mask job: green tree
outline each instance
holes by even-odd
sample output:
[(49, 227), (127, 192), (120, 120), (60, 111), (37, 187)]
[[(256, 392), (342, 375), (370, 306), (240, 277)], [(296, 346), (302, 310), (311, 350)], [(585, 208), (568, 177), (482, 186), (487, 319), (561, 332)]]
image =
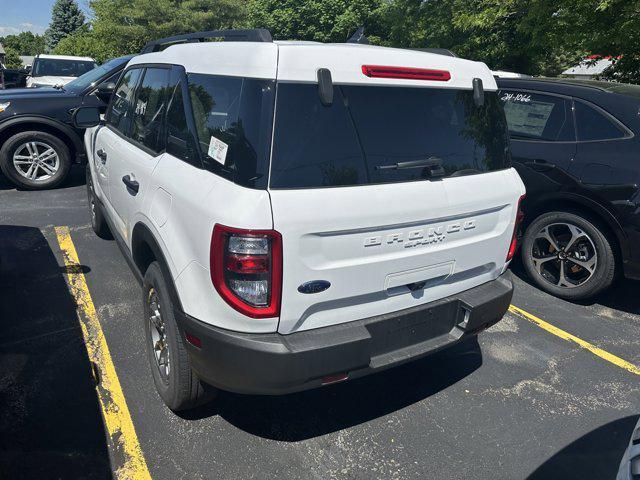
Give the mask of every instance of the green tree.
[(323, 42), (343, 42), (361, 26), (365, 26), (365, 33), (372, 43), (380, 43), (386, 31), (386, 24), (384, 16), (388, 3), (386, 0), (254, 0), (249, 4), (248, 17), (248, 24), (253, 27), (267, 28), (276, 39), (286, 39), (307, 40)]
[(44, 37), (41, 35), (36, 35), (28, 31), (26, 32), (22, 32), (16, 35), (9, 35), (0, 40), (5, 48), (13, 50), (20, 55), (28, 55), (32, 56), (45, 52), (45, 46)]
[(245, 18), (246, 0), (92, 0), (90, 4), (94, 14), (90, 36), (102, 45), (99, 48), (103, 55), (114, 56), (138, 52), (145, 43), (158, 38), (203, 30), (214, 30), (222, 28), (231, 28), (241, 25)]
[(14, 69), (21, 68), (22, 64), (19, 54), (14, 50), (8, 48), (4, 50), (6, 53), (5, 62), (5, 66), (10, 69)]
[[(603, 75), (608, 78), (631, 83), (640, 83), (640, 0), (559, 0), (552, 2), (546, 2), (542, 0), (534, 0), (528, 13), (534, 42), (566, 45), (567, 49), (613, 58), (615, 64)], [(536, 20), (540, 18), (546, 19), (541, 25)]]
[(534, 4), (550, 5), (556, 3), (545, 0), (434, 0), (423, 2), (412, 0), (396, 0), (388, 4), (390, 29), (387, 43), (394, 46), (409, 47), (434, 47), (447, 48), (462, 57), (485, 62), (493, 69), (502, 69), (531, 74), (557, 75), (566, 67), (576, 63), (584, 53), (578, 44), (569, 45), (565, 42), (549, 42), (550, 31), (561, 27), (556, 18), (546, 11), (544, 15), (531, 13)]
[(62, 39), (73, 33), (84, 25), (85, 21), (85, 16), (78, 6), (75, 0), (56, 0), (52, 10), (52, 19), (49, 27), (45, 33), (45, 37), (46, 45), (49, 51), (53, 50)]

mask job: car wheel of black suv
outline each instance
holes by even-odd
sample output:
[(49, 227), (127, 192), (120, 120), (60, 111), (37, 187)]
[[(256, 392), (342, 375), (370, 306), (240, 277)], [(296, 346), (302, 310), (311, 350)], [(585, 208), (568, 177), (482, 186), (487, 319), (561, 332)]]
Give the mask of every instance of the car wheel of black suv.
[(86, 166), (86, 176), (87, 194), (92, 227), (97, 236), (104, 239), (113, 239), (111, 232), (104, 216), (101, 204), (96, 195), (94, 189), (93, 182), (89, 166)]
[(539, 288), (558, 297), (570, 300), (586, 299), (595, 295), (611, 285), (614, 279), (616, 267), (615, 258), (611, 242), (597, 222), (587, 217), (568, 212), (557, 211), (545, 213), (536, 218), (527, 228), (523, 239), (521, 252), (524, 266), (529, 276)]
[(71, 165), (71, 158), (69, 150), (66, 144), (54, 135), (40, 131), (28, 131), (15, 134), (6, 141), (0, 150), (0, 167), (5, 176), (18, 187), (32, 190), (52, 188), (61, 183), (66, 177)]
[(216, 391), (213, 387), (203, 384), (191, 369), (190, 360), (182, 337), (177, 327), (174, 315), (173, 305), (165, 279), (158, 262), (152, 262), (147, 269), (143, 282), (144, 324), (148, 355), (154, 381), (157, 390), (164, 403), (173, 411), (185, 410), (198, 406), (214, 397)]

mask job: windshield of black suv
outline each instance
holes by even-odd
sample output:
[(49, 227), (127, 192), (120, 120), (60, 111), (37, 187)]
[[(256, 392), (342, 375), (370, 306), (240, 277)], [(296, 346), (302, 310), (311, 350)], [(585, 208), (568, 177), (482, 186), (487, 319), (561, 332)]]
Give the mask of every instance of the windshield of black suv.
[[(119, 66), (124, 67), (131, 57), (127, 56), (109, 60), (99, 67), (93, 69), (84, 74), (65, 85), (65, 90), (77, 91), (81, 91), (93, 86), (96, 86), (98, 81), (99, 81), (106, 75), (113, 70), (117, 69)], [(118, 80), (114, 79), (114, 84)]]
[(72, 77), (78, 77), (95, 68), (97, 64), (93, 61), (81, 60), (55, 59), (49, 58), (35, 58), (31, 76), (34, 77), (51, 76)]
[(503, 109), (496, 92), (486, 92), (484, 105), (479, 107), (475, 104), (472, 91), (448, 89), (335, 85), (332, 106), (323, 106), (319, 99), (317, 84), (279, 83), (278, 87), (270, 180), (270, 188), (310, 188), (392, 183), (471, 174), (503, 169), (509, 166), (507, 127)]

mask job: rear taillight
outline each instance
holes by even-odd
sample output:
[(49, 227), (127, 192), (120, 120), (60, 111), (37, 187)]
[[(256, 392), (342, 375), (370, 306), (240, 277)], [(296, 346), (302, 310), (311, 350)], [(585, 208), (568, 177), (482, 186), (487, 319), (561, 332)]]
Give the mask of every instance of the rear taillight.
[(210, 252), (210, 268), (213, 285), (225, 301), (236, 310), (252, 318), (266, 318), (279, 316), (282, 278), (282, 236), (274, 230), (244, 230), (216, 224), (213, 230)]
[(371, 78), (382, 78), (405, 79), (440, 81), (447, 81), (451, 79), (450, 71), (442, 70), (402, 67), (374, 65), (363, 65), (362, 70), (363, 74)]
[(522, 209), (522, 203), (526, 195), (522, 195), (518, 200), (516, 217), (511, 241), (506, 261), (510, 261), (514, 257), (517, 247), (518, 235), (518, 231), (521, 223), (524, 217), (524, 213)]

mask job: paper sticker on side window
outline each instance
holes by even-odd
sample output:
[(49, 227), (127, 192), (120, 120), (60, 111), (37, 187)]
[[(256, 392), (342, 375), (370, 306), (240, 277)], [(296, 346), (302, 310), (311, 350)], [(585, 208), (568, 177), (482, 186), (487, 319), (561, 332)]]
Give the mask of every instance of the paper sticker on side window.
[(503, 97), (505, 111), (508, 121), (509, 129), (512, 133), (521, 134), (531, 137), (542, 137), (546, 126), (556, 104), (528, 99), (525, 104), (522, 100), (517, 100)]
[(228, 149), (228, 145), (215, 137), (211, 135), (208, 151), (208, 156), (223, 165), (225, 164), (226, 157)]

